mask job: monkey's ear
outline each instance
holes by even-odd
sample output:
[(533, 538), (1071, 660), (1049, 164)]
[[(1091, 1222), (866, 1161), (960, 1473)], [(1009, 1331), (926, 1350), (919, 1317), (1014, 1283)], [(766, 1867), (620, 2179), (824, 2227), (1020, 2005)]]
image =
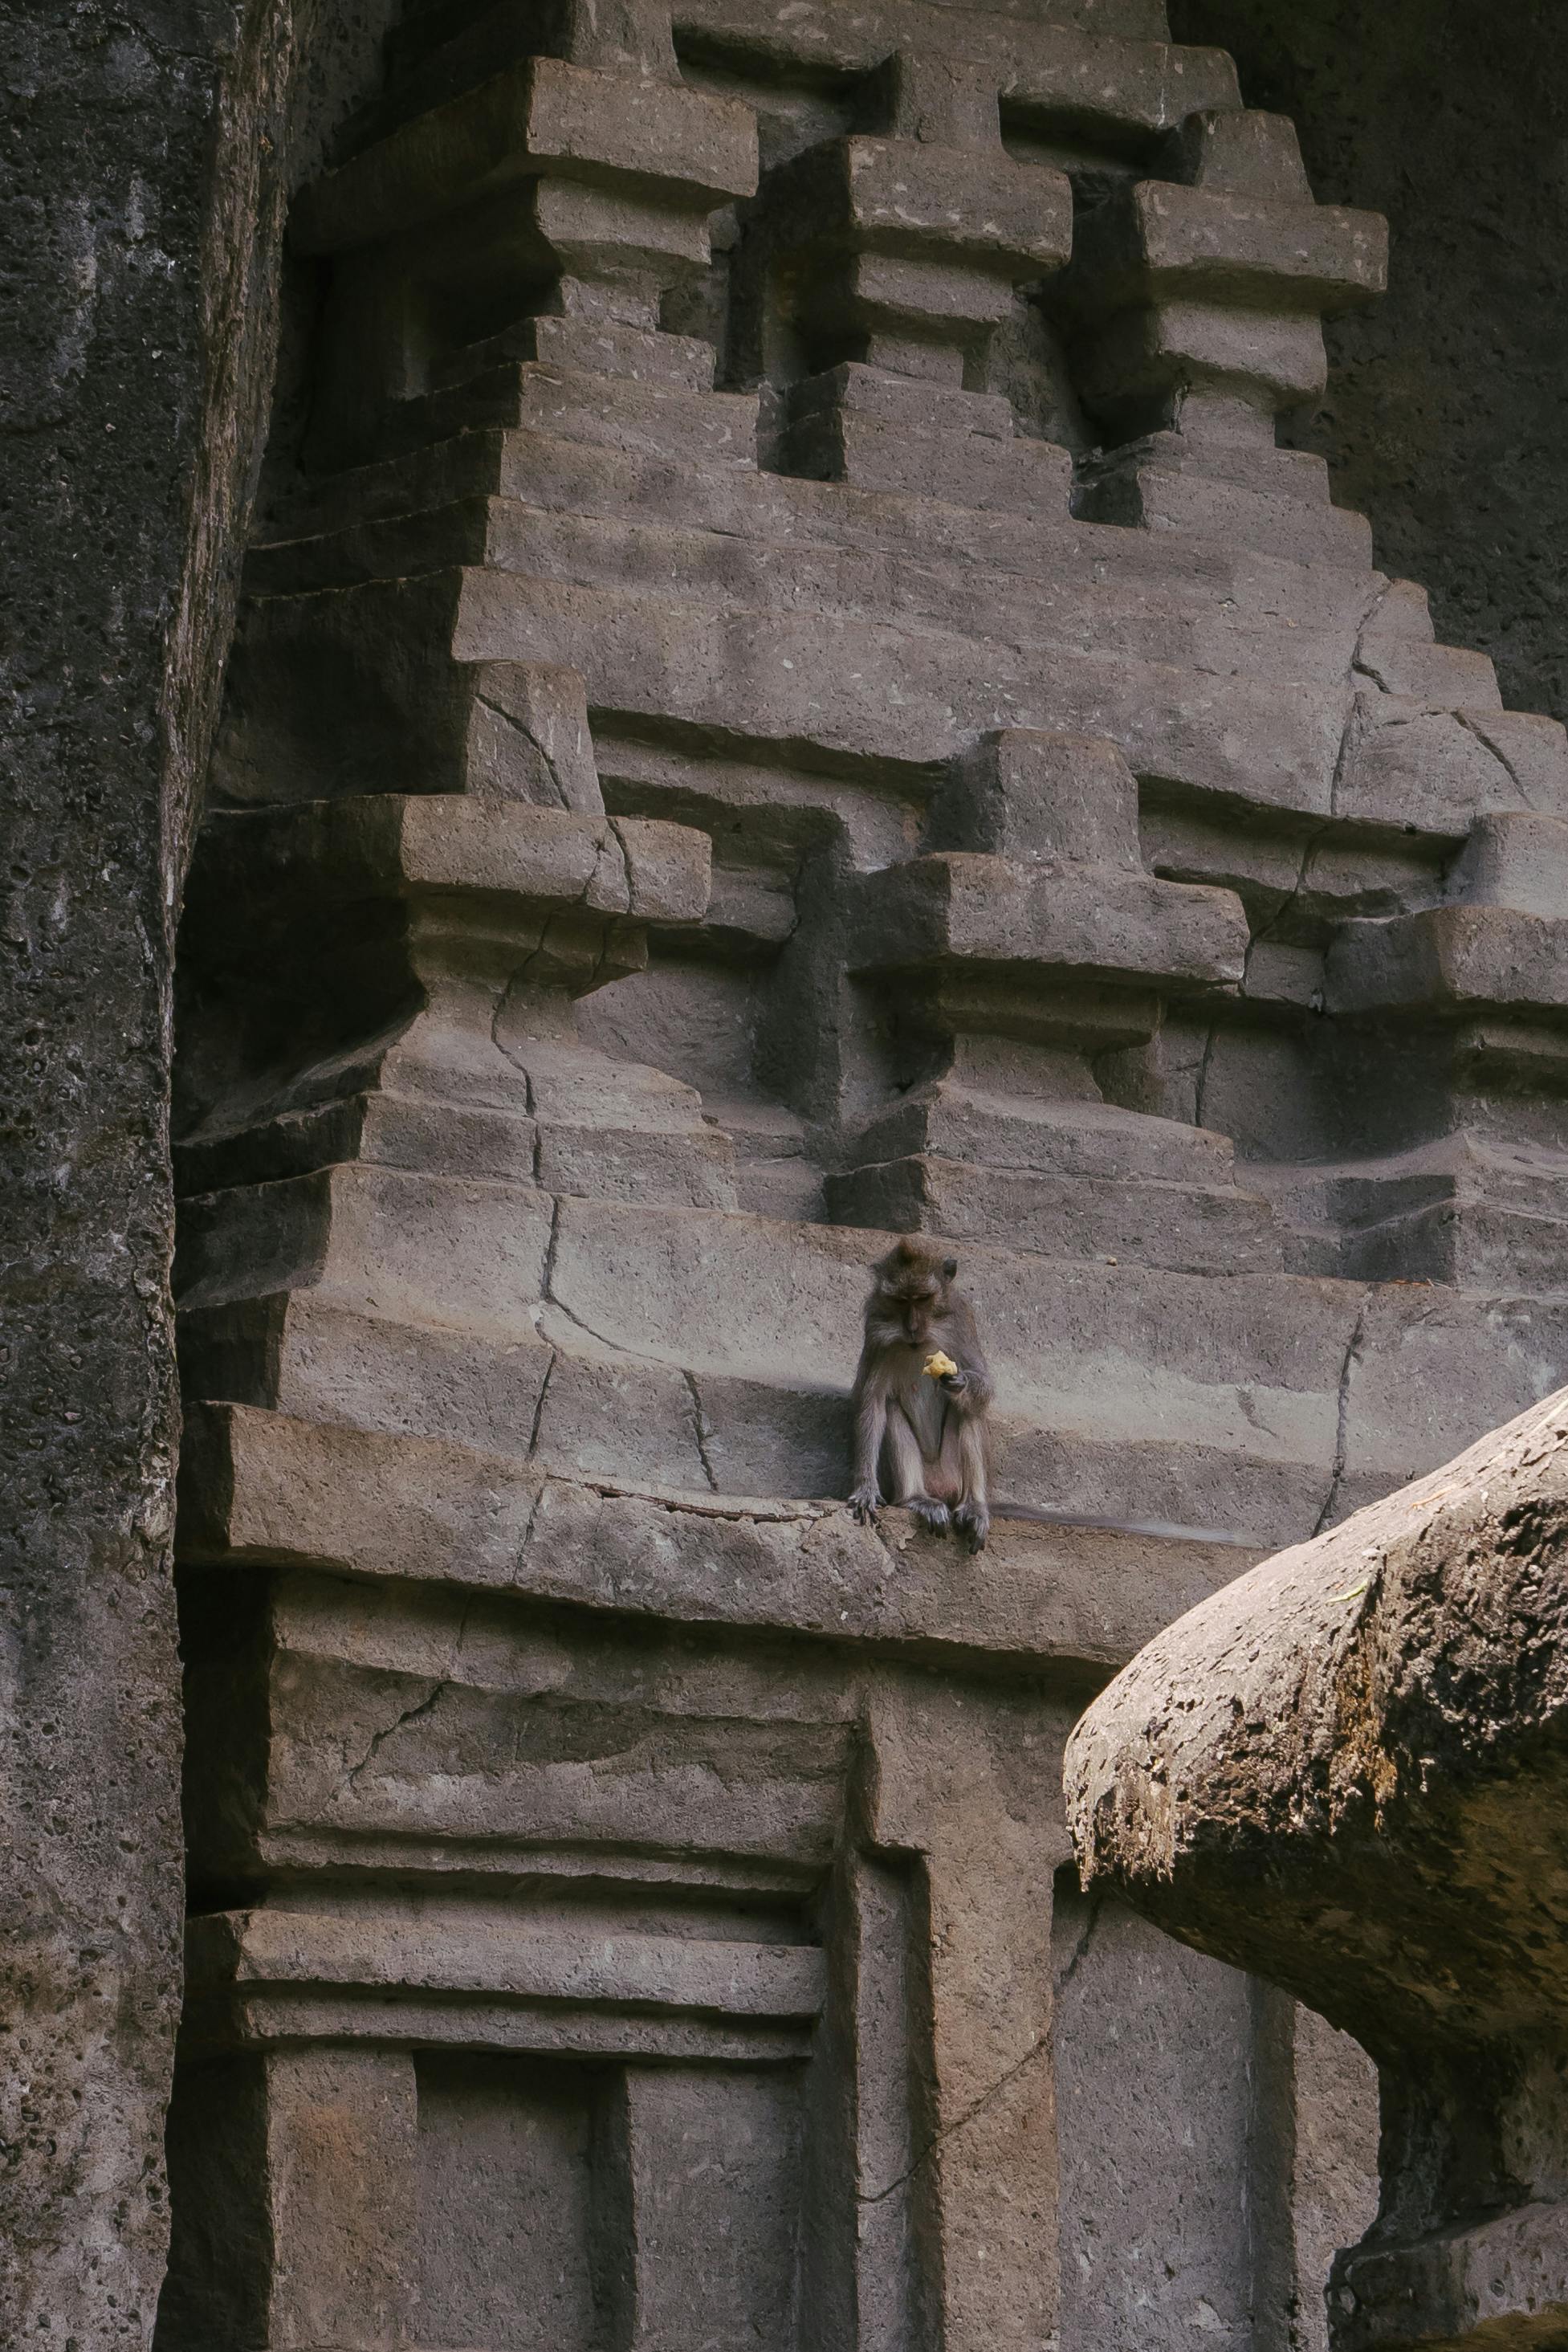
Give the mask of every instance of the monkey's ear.
[(948, 1257), (944, 1262), (944, 1274), (946, 1278), (950, 1281), (956, 1277), (958, 1268), (958, 1262), (956, 1257)]

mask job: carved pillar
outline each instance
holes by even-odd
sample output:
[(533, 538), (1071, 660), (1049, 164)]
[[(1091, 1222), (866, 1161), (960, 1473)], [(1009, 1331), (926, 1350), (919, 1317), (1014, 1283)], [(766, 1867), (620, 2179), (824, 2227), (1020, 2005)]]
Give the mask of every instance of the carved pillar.
[[(704, 346), (658, 332), (661, 297), (707, 266), (709, 213), (756, 186), (756, 131), (748, 108), (683, 88), (675, 78), (667, 13), (643, 7), (600, 11), (587, 0), (570, 0), (555, 14), (553, 54), (511, 57), (495, 75), (434, 108), (422, 95), (418, 57), (410, 58), (380, 111), (360, 128), (360, 149), (303, 194), (290, 227), (302, 251), (333, 257), (325, 412), (313, 435), (313, 463), (343, 462), (494, 422), (527, 426), (570, 398), (574, 373), (587, 370), (676, 394), (712, 386), (712, 357)], [(634, 416), (637, 400), (624, 394), (620, 408)]]
[(1082, 395), (1113, 445), (1088, 475), (1082, 509), (1102, 520), (1221, 533), (1298, 560), (1368, 564), (1371, 535), (1363, 518), (1330, 506), (1324, 461), (1275, 446), (1275, 416), (1321, 396), (1327, 379), (1321, 316), (1375, 296), (1386, 281), (1386, 228), (1380, 216), (1313, 204), (1292, 123), (1267, 113), (1204, 110), (1188, 116), (1173, 142), (1171, 178), (1123, 183), (1081, 210), (1061, 299), (1078, 326)]
[(1228, 892), (1160, 881), (1144, 870), (1138, 853), (1136, 782), (1112, 744), (1011, 730), (988, 738), (964, 764), (933, 813), (932, 837), (941, 847), (861, 880), (848, 927), (852, 967), (869, 980), (891, 1032), (894, 1076), (904, 1090), (852, 1141), (852, 1167), (828, 1181), (831, 1206), (844, 1220), (978, 1239), (1004, 1232), (1053, 1255), (1121, 1255), (1174, 1265), (1279, 1262), (1266, 1204), (1237, 1191), (1228, 1141), (1204, 1129), (1127, 1110), (1103, 1099), (1095, 1060), (1147, 1040), (1158, 1027), (1164, 996), (1235, 990), (1247, 942), (1239, 906)]
[(869, 81), (867, 109), (873, 129), (812, 147), (769, 175), (755, 210), (747, 253), (761, 367), (782, 392), (776, 455), (782, 470), (872, 489), (925, 493), (976, 507), (1048, 515), (1064, 512), (1071, 470), (1065, 453), (1048, 443), (1018, 439), (1007, 398), (982, 391), (986, 349), (1021, 286), (1033, 286), (1062, 267), (1071, 247), (1071, 194), (1063, 173), (1012, 161), (1000, 142), (996, 69), (944, 55), (899, 51)]
[(1528, 1269), (1532, 1287), (1561, 1288), (1568, 1214), (1568, 1162), (1558, 1129), (1558, 1108), (1568, 1087), (1568, 924), (1563, 913), (1568, 880), (1568, 821), (1516, 814), (1479, 818), (1449, 877), (1445, 903), (1404, 917), (1344, 924), (1330, 945), (1324, 972), (1324, 1007), (1339, 1034), (1326, 1048), (1354, 1087), (1355, 1130), (1343, 1139), (1347, 1164), (1321, 1179), (1311, 1206), (1343, 1228), (1345, 1269), (1367, 1276), (1444, 1281), (1483, 1291)]

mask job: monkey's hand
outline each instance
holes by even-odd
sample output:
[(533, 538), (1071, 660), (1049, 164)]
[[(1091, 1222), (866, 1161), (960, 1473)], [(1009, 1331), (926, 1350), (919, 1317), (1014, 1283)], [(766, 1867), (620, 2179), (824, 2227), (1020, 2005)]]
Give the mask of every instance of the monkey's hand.
[(939, 1384), (945, 1394), (951, 1399), (959, 1400), (967, 1395), (969, 1386), (969, 1375), (962, 1370), (956, 1368), (940, 1375)]
[(883, 1498), (877, 1485), (873, 1482), (857, 1486), (849, 1496), (849, 1506), (855, 1518), (862, 1525), (871, 1525), (874, 1523)]

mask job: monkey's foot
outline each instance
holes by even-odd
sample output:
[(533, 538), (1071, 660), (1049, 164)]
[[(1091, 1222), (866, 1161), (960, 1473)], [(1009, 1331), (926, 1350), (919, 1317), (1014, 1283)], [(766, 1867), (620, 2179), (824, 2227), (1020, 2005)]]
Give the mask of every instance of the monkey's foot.
[(977, 1553), (985, 1549), (988, 1535), (990, 1520), (988, 1511), (979, 1507), (967, 1503), (959, 1506), (953, 1515), (955, 1528), (967, 1538), (971, 1550)]
[(849, 1498), (849, 1506), (854, 1517), (862, 1525), (873, 1525), (883, 1499), (877, 1486), (861, 1486), (852, 1491)]
[(946, 1531), (950, 1524), (950, 1514), (946, 1505), (927, 1496), (919, 1496), (910, 1500), (907, 1506), (912, 1517), (922, 1526), (934, 1534)]

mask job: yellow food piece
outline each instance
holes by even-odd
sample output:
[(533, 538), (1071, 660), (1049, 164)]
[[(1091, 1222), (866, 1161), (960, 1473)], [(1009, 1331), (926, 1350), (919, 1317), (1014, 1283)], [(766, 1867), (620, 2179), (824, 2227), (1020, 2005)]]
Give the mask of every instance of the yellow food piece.
[(938, 1350), (930, 1354), (924, 1366), (924, 1374), (934, 1377), (940, 1377), (956, 1373), (958, 1368), (956, 1362), (943, 1351)]

